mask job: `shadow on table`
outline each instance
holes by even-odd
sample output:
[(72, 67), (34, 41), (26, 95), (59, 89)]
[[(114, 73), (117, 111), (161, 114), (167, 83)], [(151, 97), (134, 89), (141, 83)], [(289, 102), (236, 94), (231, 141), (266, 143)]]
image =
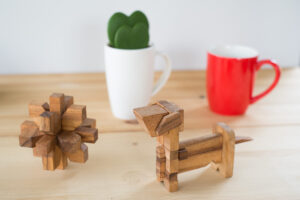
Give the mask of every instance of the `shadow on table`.
[[(207, 197), (214, 192), (210, 192), (207, 195), (207, 191), (217, 191), (228, 179), (223, 178), (220, 174), (208, 166), (207, 168), (200, 170), (195, 170), (190, 175), (189, 172), (180, 174), (178, 178), (179, 182), (179, 191), (171, 193), (167, 191), (163, 184), (156, 181), (147, 184), (139, 190), (131, 194), (131, 198), (135, 198), (143, 196), (145, 197), (149, 197), (149, 199), (163, 199), (163, 197), (173, 197), (176, 199), (188, 195), (190, 197), (195, 197), (199, 198), (202, 195)], [(195, 174), (196, 171), (196, 176)]]
[[(227, 179), (222, 177), (219, 172), (218, 172), (209, 166), (202, 169), (197, 169), (193, 171), (191, 171), (193, 174), (187, 174), (191, 172), (187, 172), (179, 175), (179, 187), (180, 191), (187, 192), (187, 191), (191, 194), (199, 194), (200, 191), (214, 190), (219, 186), (226, 182)], [(186, 178), (184, 179), (186, 180), (180, 180), (182, 179), (180, 178), (185, 176), (190, 176)]]

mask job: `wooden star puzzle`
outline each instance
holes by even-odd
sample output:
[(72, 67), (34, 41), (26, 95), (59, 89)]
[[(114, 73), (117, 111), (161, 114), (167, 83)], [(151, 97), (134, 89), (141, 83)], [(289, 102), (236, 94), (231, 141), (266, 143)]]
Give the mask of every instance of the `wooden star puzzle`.
[(33, 121), (26, 120), (21, 125), (21, 133), (19, 136), (19, 146), (33, 148), (33, 156), (42, 157), (43, 169), (45, 170), (66, 169), (69, 160), (73, 162), (84, 163), (88, 160), (88, 146), (84, 143), (95, 143), (98, 138), (98, 131), (96, 128), (96, 119), (87, 118), (86, 110), (86, 106), (73, 104), (73, 96), (66, 96), (61, 93), (53, 93), (49, 99), (49, 104), (46, 102), (31, 102), (29, 105), (29, 115)]
[(158, 181), (163, 182), (168, 191), (173, 192), (178, 190), (178, 181), (177, 174), (203, 167), (211, 163), (214, 168), (221, 173), (223, 177), (228, 178), (233, 175), (234, 153), (236, 144), (249, 141), (252, 139), (248, 137), (236, 137), (234, 132), (230, 127), (223, 123), (217, 123), (213, 128), (213, 134), (184, 141), (179, 141), (179, 132), (183, 131), (184, 127), (184, 110), (180, 108), (176, 105), (167, 101), (161, 100), (152, 105), (134, 109), (134, 113), (138, 121), (149, 134), (152, 137), (157, 137), (156, 158), (156, 173)]

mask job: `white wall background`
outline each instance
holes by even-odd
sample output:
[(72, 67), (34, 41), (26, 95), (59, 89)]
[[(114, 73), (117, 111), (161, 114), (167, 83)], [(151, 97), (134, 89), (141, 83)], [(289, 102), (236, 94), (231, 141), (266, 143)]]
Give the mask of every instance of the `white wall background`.
[(166, 52), (171, 58), (175, 69), (196, 69), (205, 68), (207, 48), (217, 44), (243, 44), (252, 46), (260, 52), (263, 58), (274, 58), (283, 66), (293, 66), (300, 65), (300, 1), (294, 0), (180, 0), (163, 1), (159, 0), (50, 0), (0, 0), (0, 74), (29, 73), (91, 72), (104, 70), (103, 46), (107, 41), (106, 28), (109, 17), (116, 11), (122, 11), (127, 14), (137, 9), (144, 11), (150, 20), (150, 34), (151, 40), (159, 50)]

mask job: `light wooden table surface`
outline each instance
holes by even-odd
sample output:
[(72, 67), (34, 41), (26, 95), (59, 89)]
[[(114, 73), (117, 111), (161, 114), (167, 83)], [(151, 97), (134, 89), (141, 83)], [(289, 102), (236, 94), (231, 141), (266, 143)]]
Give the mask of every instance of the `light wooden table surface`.
[[(234, 176), (229, 179), (225, 179), (208, 167), (184, 173), (179, 175), (179, 191), (174, 193), (168, 193), (160, 183), (156, 182), (155, 169), (155, 140), (142, 131), (139, 125), (118, 120), (112, 117), (109, 107), (104, 74), (50, 75), (26, 75), (0, 76), (0, 199), (144, 199), (300, 199), (300, 68), (292, 68), (283, 70), (281, 79), (276, 89), (269, 95), (249, 108), (245, 115), (236, 117), (227, 117), (218, 115), (209, 111), (205, 92), (205, 71), (182, 71), (174, 72), (166, 86), (153, 100), (160, 99), (166, 99), (174, 102), (185, 108), (185, 131), (181, 133), (181, 139), (195, 137), (211, 132), (210, 128), (215, 122), (222, 121), (233, 127), (237, 135), (252, 136), (254, 141), (238, 145), (236, 149)], [(22, 148), (18, 146), (19, 125), (27, 118), (27, 103), (33, 99), (46, 100), (51, 92), (62, 92), (73, 95), (77, 104), (86, 104), (88, 115), (96, 119), (100, 133), (98, 142), (89, 146), (89, 160), (84, 164), (70, 163), (66, 170), (51, 172), (42, 170), (41, 158), (32, 157), (32, 150), (28, 148)], [(262, 70), (258, 75), (255, 87), (256, 93), (267, 87), (272, 80), (274, 73), (269, 70)]]

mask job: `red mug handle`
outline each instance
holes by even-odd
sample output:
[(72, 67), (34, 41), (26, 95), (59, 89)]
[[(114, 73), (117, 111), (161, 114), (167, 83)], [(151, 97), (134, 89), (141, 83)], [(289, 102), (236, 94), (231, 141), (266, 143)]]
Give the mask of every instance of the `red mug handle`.
[(250, 98), (250, 102), (251, 104), (254, 103), (266, 95), (274, 89), (274, 88), (277, 84), (279, 80), (280, 76), (280, 71), (279, 67), (276, 63), (271, 61), (272, 60), (262, 60), (258, 62), (256, 66), (256, 71), (258, 71), (261, 67), (261, 66), (265, 64), (269, 64), (274, 68), (275, 72), (275, 78), (273, 82), (269, 87), (269, 88), (265, 90), (265, 91), (260, 94), (257, 95), (253, 97), (252, 95)]

